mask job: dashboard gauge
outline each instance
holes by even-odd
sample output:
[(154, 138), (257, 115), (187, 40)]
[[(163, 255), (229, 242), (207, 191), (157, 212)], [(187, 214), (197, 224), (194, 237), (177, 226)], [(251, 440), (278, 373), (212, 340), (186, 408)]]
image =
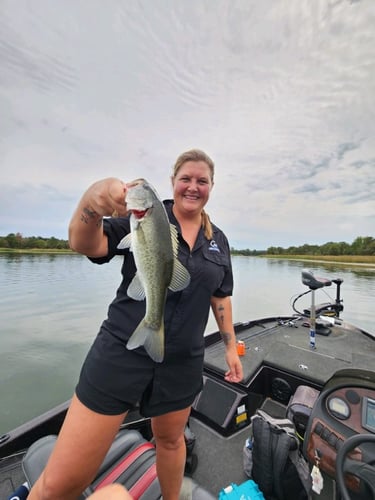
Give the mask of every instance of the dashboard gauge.
[(350, 409), (348, 404), (342, 398), (336, 397), (334, 397), (329, 399), (327, 404), (329, 412), (335, 417), (339, 419), (344, 420), (348, 419), (350, 415)]

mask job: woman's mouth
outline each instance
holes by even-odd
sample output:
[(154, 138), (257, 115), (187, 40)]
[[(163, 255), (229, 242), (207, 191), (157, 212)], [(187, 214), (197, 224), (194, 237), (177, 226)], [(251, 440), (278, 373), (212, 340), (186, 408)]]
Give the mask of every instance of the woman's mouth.
[(184, 198), (190, 200), (195, 201), (199, 199), (199, 196), (198, 195), (186, 194), (185, 193)]

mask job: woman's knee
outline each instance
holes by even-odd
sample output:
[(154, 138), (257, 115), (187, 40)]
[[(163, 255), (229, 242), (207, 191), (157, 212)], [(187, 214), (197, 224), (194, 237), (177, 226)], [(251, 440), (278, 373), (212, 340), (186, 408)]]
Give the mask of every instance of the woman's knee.
[(90, 483), (90, 480), (86, 478), (77, 476), (74, 478), (65, 476), (65, 477), (60, 476), (56, 477), (50, 474), (45, 470), (40, 477), (31, 492), (37, 495), (35, 498), (42, 500), (52, 500), (76, 498), (83, 492)]
[(169, 413), (155, 417), (153, 417), (151, 421), (153, 434), (156, 439), (168, 440), (173, 441), (177, 441), (183, 437), (185, 427), (187, 423), (190, 413), (190, 407), (185, 409)]
[(165, 434), (157, 436), (154, 436), (156, 448), (161, 447), (165, 449), (172, 450), (176, 450), (185, 445), (184, 433), (182, 432), (178, 434), (174, 432), (170, 434)]

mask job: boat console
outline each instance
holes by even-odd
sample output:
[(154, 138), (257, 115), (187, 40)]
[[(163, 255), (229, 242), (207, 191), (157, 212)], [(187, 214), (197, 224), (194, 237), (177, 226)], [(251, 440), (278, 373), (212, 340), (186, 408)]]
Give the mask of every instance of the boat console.
[[(316, 466), (330, 477), (338, 480), (340, 474), (347, 473), (344, 488), (348, 488), (360, 498), (372, 498), (371, 493), (375, 496), (375, 376), (373, 371), (347, 369), (338, 371), (325, 385), (318, 398), (312, 410), (305, 433), (304, 454), (310, 463)], [(344, 448), (345, 442), (354, 437), (353, 447)], [(344, 454), (350, 460), (345, 460)]]

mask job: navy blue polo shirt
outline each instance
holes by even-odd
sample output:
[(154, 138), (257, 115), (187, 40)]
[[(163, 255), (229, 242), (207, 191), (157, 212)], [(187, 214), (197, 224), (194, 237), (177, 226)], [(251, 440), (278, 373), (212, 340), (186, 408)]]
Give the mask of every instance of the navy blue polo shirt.
[[(164, 362), (173, 359), (188, 357), (202, 357), (204, 352), (204, 335), (210, 308), (210, 300), (211, 296), (224, 297), (232, 295), (233, 287), (233, 279), (229, 245), (226, 237), (220, 229), (213, 224), (213, 237), (210, 241), (205, 238), (203, 229), (201, 228), (192, 251), (182, 237), (179, 225), (172, 211), (173, 203), (171, 199), (164, 202), (170, 222), (177, 227), (179, 242), (178, 258), (189, 272), (191, 277), (190, 284), (184, 290), (177, 292), (168, 291), (165, 309), (165, 355)], [(101, 258), (90, 259), (96, 263), (101, 264), (109, 261), (116, 255), (123, 255), (122, 280), (115, 297), (108, 310), (108, 317), (103, 323), (102, 327), (126, 343), (145, 314), (145, 301), (136, 301), (127, 296), (128, 287), (136, 272), (136, 268), (132, 252), (128, 249), (120, 250), (116, 247), (123, 237), (130, 232), (130, 224), (129, 217), (103, 219), (104, 231), (108, 238), (108, 256)], [(140, 354), (148, 355), (141, 346), (136, 351)]]

